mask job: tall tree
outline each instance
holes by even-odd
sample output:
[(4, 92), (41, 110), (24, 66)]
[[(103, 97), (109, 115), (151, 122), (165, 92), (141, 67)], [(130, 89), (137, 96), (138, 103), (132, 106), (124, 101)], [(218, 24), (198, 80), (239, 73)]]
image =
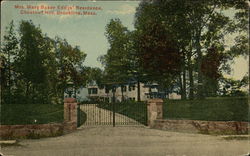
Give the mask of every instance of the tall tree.
[[(146, 1), (140, 3), (140, 5), (137, 9), (135, 23), (136, 30), (139, 32), (138, 35), (139, 47), (138, 51), (141, 56), (139, 57), (141, 64), (151, 78), (151, 80), (155, 80), (159, 82), (157, 83), (164, 84), (161, 82), (166, 82), (165, 86), (169, 86), (179, 77), (181, 77), (181, 71), (185, 77), (185, 70), (187, 69), (181, 67), (185, 59), (185, 55), (186, 51), (180, 49), (184, 47), (187, 41), (184, 40), (184, 35), (187, 39), (189, 33), (188, 32), (180, 37), (178, 37), (180, 29), (180, 25), (173, 23), (168, 22), (171, 21), (176, 21), (177, 17), (184, 17), (182, 16), (177, 16), (173, 14), (176, 10), (176, 7), (172, 5), (174, 4), (177, 6), (179, 6), (175, 3), (166, 4), (165, 2), (161, 1), (154, 1), (152, 2)], [(187, 82), (183, 81), (184, 83), (183, 88), (185, 88)], [(178, 13), (181, 14), (181, 13), (178, 9)], [(178, 22), (181, 22), (180, 18)], [(179, 28), (179, 31), (176, 29)], [(181, 80), (178, 82), (181, 83)], [(183, 5), (179, 5), (180, 7)]]
[[(203, 98), (204, 94), (204, 76), (202, 72), (202, 61), (207, 52), (210, 52), (207, 49), (211, 48), (214, 44), (224, 45), (225, 41), (224, 38), (227, 33), (233, 33), (229, 28), (233, 22), (224, 14), (223, 10), (228, 9), (229, 7), (237, 9), (244, 7), (246, 4), (244, 0), (230, 1), (226, 1), (222, 0), (218, 1), (192, 1), (172, 0), (166, 1), (162, 0), (143, 1), (138, 8), (136, 14), (136, 20), (135, 25), (137, 29), (142, 34), (153, 32), (157, 28), (159, 28), (168, 32), (168, 36), (176, 43), (175, 45), (179, 50), (181, 54), (183, 81), (179, 80), (185, 84), (185, 71), (187, 66), (189, 77), (189, 84), (190, 92), (189, 97), (193, 99), (194, 87), (194, 82), (193, 71), (197, 72), (198, 75), (197, 80), (198, 84), (197, 91), (197, 98)], [(151, 44), (160, 40), (160, 36), (151, 39)], [(185, 89), (185, 85), (181, 85), (181, 89)], [(158, 25), (158, 27), (153, 26)]]
[[(130, 58), (134, 58), (133, 51), (134, 53), (133, 33), (129, 31), (126, 27), (124, 27), (119, 19), (112, 19), (107, 25), (105, 34), (110, 45), (110, 47), (107, 52), (107, 54), (100, 57), (99, 60), (101, 61), (105, 68), (104, 72), (105, 78), (107, 83), (115, 83), (120, 84), (120, 87), (123, 88), (123, 84), (127, 83), (130, 79), (134, 80), (139, 81), (138, 77), (137, 70), (135, 67), (135, 59)], [(123, 89), (121, 89), (122, 93), (122, 99), (124, 99), (123, 94)], [(138, 96), (138, 101), (140, 101), (140, 96)], [(139, 86), (137, 82), (138, 88), (141, 87)], [(139, 89), (138, 89), (138, 93), (141, 90)], [(137, 94), (140, 95), (140, 93)]]
[(83, 67), (84, 69), (83, 63), (86, 57), (86, 54), (80, 50), (81, 49), (77, 46), (74, 47), (69, 44), (66, 39), (62, 39), (58, 37), (57, 37), (55, 41), (55, 47), (57, 64), (58, 78), (59, 80), (58, 87), (62, 96), (64, 92), (67, 87), (67, 83), (71, 82), (74, 84), (75, 90), (80, 87), (84, 85), (84, 81), (86, 81), (86, 77), (83, 73)]
[(43, 62), (44, 56), (42, 55), (46, 52), (44, 48), (44, 41), (42, 33), (40, 28), (35, 26), (31, 21), (22, 21), (20, 24), (20, 43), (19, 62), (20, 66), (19, 69), (21, 72), (26, 83), (26, 88), (25, 93), (28, 100), (29, 95), (33, 95), (31, 96), (33, 102), (34, 94), (32, 93), (35, 93), (38, 88), (38, 86), (46, 81), (45, 79), (46, 71), (45, 66), (44, 68)]
[[(12, 103), (20, 103), (20, 101), (24, 103), (61, 103), (63, 98), (62, 96), (66, 88), (69, 81), (73, 82), (75, 87), (77, 88), (84, 84), (85, 80), (85, 73), (83, 70), (83, 62), (86, 56), (86, 54), (80, 50), (78, 46), (73, 47), (65, 40), (57, 38), (55, 40), (50, 38), (45, 34), (43, 34), (41, 29), (35, 25), (32, 21), (21, 21), (19, 27), (19, 38), (17, 39), (12, 21), (4, 38), (2, 49), (4, 55), (4, 59), (9, 65), (6, 67), (8, 76), (5, 76), (7, 80), (6, 86), (12, 85), (11, 95)], [(5, 104), (8, 97), (4, 97)], [(2, 83), (2, 76), (1, 78), (1, 85)]]
[[(16, 58), (18, 47), (18, 40), (16, 36), (16, 34), (14, 28), (14, 24), (13, 20), (12, 20), (9, 25), (6, 29), (7, 29), (6, 33), (4, 36), (4, 38), (1, 50), (3, 53), (5, 58), (7, 58), (7, 61), (5, 65), (7, 68), (7, 72), (8, 72), (6, 81), (7, 83), (8, 92), (7, 92), (9, 97), (11, 93), (11, 89), (13, 86), (14, 81), (11, 75), (13, 75), (13, 65), (16, 60)], [(10, 98), (9, 100), (11, 100), (11, 96)], [(2, 84), (3, 86), (5, 85), (3, 84)], [(12, 101), (8, 101), (10, 102)]]

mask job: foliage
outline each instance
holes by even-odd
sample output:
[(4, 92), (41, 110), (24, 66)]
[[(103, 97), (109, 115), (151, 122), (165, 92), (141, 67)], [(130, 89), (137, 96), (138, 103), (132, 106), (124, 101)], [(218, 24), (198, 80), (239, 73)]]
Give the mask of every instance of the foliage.
[(248, 52), (249, 46), (249, 39), (248, 35), (249, 23), (249, 4), (243, 2), (248, 2), (246, 1), (242, 1), (243, 3), (238, 3), (240, 4), (236, 7), (238, 11), (236, 12), (234, 16), (234, 20), (236, 20), (236, 23), (232, 25), (232, 28), (231, 28), (237, 35), (234, 40), (235, 42), (235, 44), (229, 50), (232, 56), (237, 56), (242, 55), (246, 57), (248, 56), (249, 50)]
[[(7, 29), (6, 34), (8, 34), (4, 36), (4, 41), (7, 41), (2, 43), (1, 54), (2, 52), (1, 58), (2, 62), (1, 62), (4, 68), (4, 69), (1, 70), (1, 90), (6, 90), (7, 93), (10, 94), (14, 83), (15, 83), (13, 79), (12, 73), (14, 72), (13, 69), (17, 58), (18, 40), (16, 37), (16, 34), (14, 28), (14, 23), (15, 22), (11, 21), (9, 27), (5, 28)], [(4, 94), (3, 94), (0, 96), (4, 96)], [(10, 100), (10, 98), (7, 99)]]
[(217, 79), (220, 77), (221, 77), (221, 72), (220, 74), (219, 68), (221, 64), (223, 58), (223, 54), (218, 51), (215, 47), (213, 47), (207, 50), (209, 51), (206, 56), (204, 56), (202, 61), (201, 70), (203, 74), (203, 75), (216, 80)]
[(103, 71), (99, 68), (95, 67), (85, 67), (84, 69), (86, 76), (88, 85), (89, 84), (94, 83), (94, 82), (100, 86), (102, 84), (103, 84), (104, 75)]
[(39, 104), (2, 104), (1, 107), (1, 124), (6, 125), (28, 124), (44, 124), (54, 122), (60, 123), (63, 122), (63, 105), (40, 104)]
[[(180, 74), (179, 86), (183, 92), (186, 85), (185, 73), (187, 69), (189, 73), (190, 99), (193, 99), (194, 86), (194, 82), (197, 82), (197, 98), (203, 98), (208, 84), (205, 77), (218, 78), (223, 70), (228, 70), (227, 60), (232, 60), (234, 56), (244, 54), (248, 48), (246, 37), (241, 35), (235, 38), (236, 42), (236, 45), (231, 47), (231, 51), (225, 50), (225, 37), (229, 34), (235, 33), (237, 31), (246, 34), (247, 8), (247, 4), (245, 0), (229, 1), (220, 0), (218, 1), (184, 1), (180, 0), (172, 1), (168, 1), (160, 0), (156, 1), (142, 1), (136, 11), (135, 20), (135, 25), (136, 29), (139, 33), (139, 39), (140, 48), (138, 49), (138, 53), (143, 52), (147, 54), (153, 53), (147, 57), (141, 57), (144, 64), (152, 68), (151, 73), (153, 73), (159, 69), (166, 68), (169, 73), (172, 73), (171, 70), (180, 69), (176, 72)], [(176, 48), (179, 53), (176, 53), (176, 57), (170, 60), (171, 55), (163, 61), (166, 63), (162, 66), (160, 59), (153, 59), (156, 57), (163, 59), (169, 52), (163, 50), (164, 48), (157, 49), (157, 47), (168, 46)], [(224, 11), (231, 8), (235, 10), (235, 19), (232, 19), (224, 14)], [(179, 68), (172, 67), (168, 70), (168, 65), (175, 64), (177, 60), (181, 63)], [(211, 49), (215, 47), (220, 56), (214, 60), (211, 59), (216, 53)], [(170, 76), (162, 74), (165, 72), (161, 71), (162, 79)], [(193, 74), (197, 74), (198, 76), (194, 78)], [(167, 82), (171, 84), (168, 80)]]
[(63, 94), (67, 86), (67, 82), (73, 82), (75, 88), (82, 86), (86, 82), (86, 78), (85, 74), (82, 70), (84, 66), (82, 64), (86, 56), (86, 54), (82, 52), (78, 46), (73, 47), (64, 39), (57, 37), (53, 39), (43, 34), (41, 29), (35, 25), (32, 21), (26, 21), (22, 20), (18, 28), (18, 37), (16, 34), (13, 22), (11, 22), (8, 30), (4, 36), (2, 51), (7, 61), (5, 68), (10, 70), (4, 72), (4, 78), (7, 81), (1, 82), (2, 90), (3, 88), (2, 95), (3, 95), (2, 102), (11, 104), (16, 103), (42, 103), (46, 104), (55, 103), (62, 103)]
[(131, 50), (129, 46), (129, 41), (130, 43), (129, 36), (129, 32), (126, 27), (124, 27), (119, 19), (111, 19), (109, 23), (107, 25), (105, 34), (110, 45), (110, 47), (107, 52), (107, 54), (100, 57), (100, 61), (101, 61), (105, 68), (104, 75), (105, 73), (105, 81), (108, 83), (113, 82), (119, 83), (127, 81), (129, 77), (128, 71), (131, 70), (130, 67), (131, 65), (129, 57), (129, 50)]
[(141, 2), (136, 14), (136, 21), (135, 25), (137, 33), (137, 51), (139, 59), (140, 65), (150, 78), (149, 79), (159, 82), (163, 79), (167, 77), (171, 77), (172, 75), (176, 75), (180, 70), (180, 66), (181, 54), (178, 47), (173, 35), (169, 28), (168, 21), (170, 19), (165, 19), (161, 18), (162, 10), (158, 7), (152, 3)]
[(164, 118), (171, 119), (185, 119), (196, 120), (217, 121), (249, 121), (248, 116), (248, 112), (249, 108), (248, 104), (247, 99), (246, 97), (242, 97), (234, 98), (229, 97), (227, 98), (210, 98), (202, 100), (166, 100), (164, 104)]
[[(223, 78), (219, 80), (221, 81), (219, 81), (221, 84), (221, 89), (219, 91), (222, 96), (245, 96), (247, 95), (247, 91), (246, 88), (248, 87), (249, 83), (249, 77), (250, 76), (246, 75), (241, 79), (243, 80), (236, 80), (229, 78)], [(245, 87), (245, 91), (243, 90)]]
[[(106, 26), (106, 30), (105, 34), (109, 43), (110, 47), (105, 55), (99, 57), (99, 59), (103, 66), (104, 66), (103, 79), (102, 83), (110, 89), (114, 87), (114, 85), (122, 87), (124, 84), (131, 83), (137, 83), (138, 88), (137, 93), (139, 95), (137, 100), (140, 101), (140, 87), (139, 82), (143, 82), (143, 72), (139, 66), (138, 59), (138, 55), (136, 51), (136, 31), (130, 31), (125, 27), (124, 27), (119, 19), (111, 19), (109, 23)], [(122, 98), (124, 101), (123, 91), (122, 89)]]

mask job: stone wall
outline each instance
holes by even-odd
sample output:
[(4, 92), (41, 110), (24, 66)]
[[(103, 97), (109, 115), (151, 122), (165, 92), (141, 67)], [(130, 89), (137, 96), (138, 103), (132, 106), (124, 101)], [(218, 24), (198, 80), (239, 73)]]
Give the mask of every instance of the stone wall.
[(62, 135), (63, 133), (63, 124), (59, 124), (61, 123), (57, 124), (47, 124), (29, 125), (1, 125), (0, 130), (0, 132), (1, 138), (5, 139), (12, 138), (36, 138), (45, 137)]
[(210, 121), (188, 120), (163, 120), (163, 100), (159, 99), (152, 99), (147, 101), (148, 117), (148, 126), (151, 128), (173, 131), (186, 132), (196, 133), (211, 134), (250, 134), (250, 124), (249, 122), (229, 121)]
[(238, 134), (248, 134), (250, 130), (250, 127), (248, 122), (228, 121), (209, 121), (189, 120), (165, 120), (159, 119), (154, 121), (154, 123), (149, 127), (153, 128), (165, 130), (183, 132), (199, 133), (206, 134), (221, 134), (225, 135)]
[(77, 123), (71, 122), (66, 122), (62, 123), (58, 123), (44, 124), (24, 125), (1, 125), (0, 128), (0, 135), (2, 139), (19, 138), (28, 138), (32, 139), (46, 137), (58, 136), (71, 132), (75, 130), (75, 124)]
[(54, 136), (58, 136), (67, 133), (71, 132), (77, 129), (77, 104), (75, 99), (71, 98), (66, 98), (64, 101), (64, 122), (62, 123), (41, 124), (25, 125), (1, 125), (0, 128), (0, 136), (2, 139), (17, 138), (37, 138)]

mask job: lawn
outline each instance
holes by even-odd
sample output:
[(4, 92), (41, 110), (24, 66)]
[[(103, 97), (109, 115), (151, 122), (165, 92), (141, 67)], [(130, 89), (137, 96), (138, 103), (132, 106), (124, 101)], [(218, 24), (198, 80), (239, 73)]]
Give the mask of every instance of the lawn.
[(248, 117), (249, 108), (248, 101), (246, 97), (239, 97), (237, 98), (208, 98), (204, 100), (166, 100), (165, 99), (163, 108), (164, 110), (164, 114), (163, 112), (164, 119), (183, 119), (198, 120), (219, 121), (249, 121), (249, 115)]
[(64, 115), (63, 105), (42, 104), (4, 104), (2, 105), (1, 106), (1, 117), (0, 117), (2, 126), (3, 125), (7, 125), (26, 124), (43, 124), (50, 123), (54, 122), (59, 123), (63, 122), (63, 113)]

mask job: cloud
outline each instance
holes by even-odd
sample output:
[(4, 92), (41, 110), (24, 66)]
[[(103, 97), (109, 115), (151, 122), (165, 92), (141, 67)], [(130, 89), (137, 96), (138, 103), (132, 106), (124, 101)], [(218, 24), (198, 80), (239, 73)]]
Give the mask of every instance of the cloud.
[(110, 14), (122, 15), (133, 14), (135, 13), (136, 9), (135, 7), (128, 4), (127, 4), (120, 6), (118, 9), (114, 10), (108, 10), (107, 13)]

